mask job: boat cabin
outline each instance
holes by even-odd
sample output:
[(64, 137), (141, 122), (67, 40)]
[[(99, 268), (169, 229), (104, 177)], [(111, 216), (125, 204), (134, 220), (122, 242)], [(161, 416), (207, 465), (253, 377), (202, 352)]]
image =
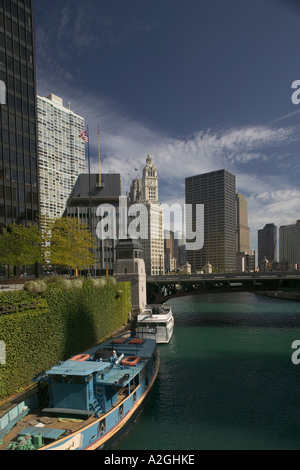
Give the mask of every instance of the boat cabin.
[(110, 358), (104, 357), (99, 357), (99, 352), (93, 356), (83, 355), (77, 356), (55, 366), (49, 370), (38, 380), (48, 382), (49, 388), (49, 407), (44, 409), (43, 412), (52, 413), (92, 416), (93, 415), (99, 416), (103, 413), (106, 413), (122, 399), (129, 395), (140, 384), (140, 373), (143, 367), (143, 363), (140, 357), (138, 362), (133, 361), (127, 365), (127, 362), (123, 366), (120, 360), (124, 358), (124, 354), (118, 357), (116, 352), (112, 351)]

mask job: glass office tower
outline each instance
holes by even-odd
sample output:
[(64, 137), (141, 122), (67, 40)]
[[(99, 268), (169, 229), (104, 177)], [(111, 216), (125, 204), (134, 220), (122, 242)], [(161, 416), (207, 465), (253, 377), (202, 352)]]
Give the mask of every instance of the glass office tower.
[(0, 110), (0, 230), (7, 224), (16, 223), (27, 225), (32, 223), (36, 224), (39, 211), (38, 184), (38, 171), (36, 130), (35, 77), (33, 27), (32, 0), (0, 0), (0, 81), (2, 88)]

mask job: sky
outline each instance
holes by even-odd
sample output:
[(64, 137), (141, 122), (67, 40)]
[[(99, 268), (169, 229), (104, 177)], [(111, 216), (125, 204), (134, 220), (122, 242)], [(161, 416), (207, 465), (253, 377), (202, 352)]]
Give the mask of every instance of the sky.
[(129, 190), (131, 180), (141, 176), (147, 154), (151, 154), (158, 171), (160, 202), (168, 205), (185, 203), (185, 177), (225, 168), (236, 176), (237, 191), (247, 197), (252, 249), (257, 249), (257, 231), (270, 222), (278, 226), (295, 223), (300, 217), (300, 106), (296, 88), (292, 88), (293, 83), (300, 80), (300, 2), (296, 0), (88, 0), (33, 0), (34, 11), (37, 83), (37, 95), (46, 96), (52, 93), (61, 97), (72, 110), (83, 117), (89, 128), (91, 164), (92, 171), (98, 172), (98, 125), (100, 130), (101, 172), (120, 172), (122, 179), (123, 195)]

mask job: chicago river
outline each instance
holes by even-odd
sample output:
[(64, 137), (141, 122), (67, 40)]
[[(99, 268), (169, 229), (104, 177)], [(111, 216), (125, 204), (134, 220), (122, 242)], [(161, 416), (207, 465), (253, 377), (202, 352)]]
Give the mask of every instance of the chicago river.
[(161, 357), (161, 367), (153, 392), (140, 420), (130, 434), (119, 445), (118, 450), (179, 450), (240, 449), (300, 449), (300, 366), (292, 362), (293, 342), (300, 339), (300, 302), (268, 298), (248, 293), (210, 294), (170, 300), (175, 320), (174, 336), (168, 345), (159, 345)]

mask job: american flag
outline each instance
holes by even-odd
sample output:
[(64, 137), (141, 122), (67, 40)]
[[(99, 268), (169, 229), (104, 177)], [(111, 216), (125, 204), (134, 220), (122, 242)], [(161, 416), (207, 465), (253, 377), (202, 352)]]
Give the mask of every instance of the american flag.
[(87, 131), (81, 131), (79, 137), (83, 139), (84, 142), (88, 142), (88, 138)]

